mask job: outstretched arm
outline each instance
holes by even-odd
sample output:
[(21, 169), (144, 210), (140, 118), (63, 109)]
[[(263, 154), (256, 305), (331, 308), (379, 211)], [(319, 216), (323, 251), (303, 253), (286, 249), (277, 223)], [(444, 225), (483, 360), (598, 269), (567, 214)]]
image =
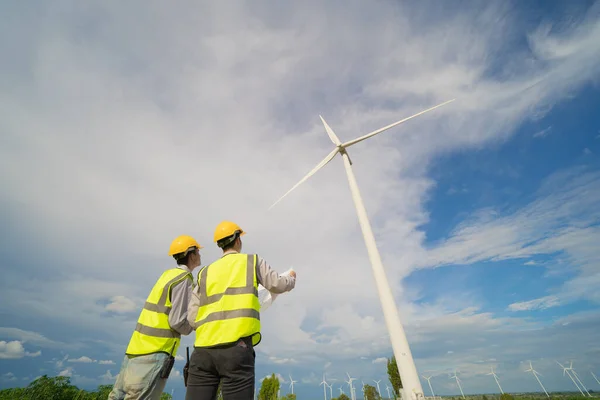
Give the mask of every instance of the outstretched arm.
[(257, 278), (259, 283), (272, 293), (278, 294), (290, 291), (295, 287), (295, 273), (293, 273), (289, 276), (282, 276), (277, 273), (277, 271), (273, 270), (267, 262), (261, 257), (257, 256)]

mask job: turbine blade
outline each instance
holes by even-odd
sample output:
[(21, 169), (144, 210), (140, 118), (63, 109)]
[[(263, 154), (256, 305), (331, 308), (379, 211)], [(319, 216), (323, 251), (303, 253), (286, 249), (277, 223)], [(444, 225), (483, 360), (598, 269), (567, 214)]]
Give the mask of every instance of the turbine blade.
[(319, 116), (331, 141), (337, 146), (341, 144), (341, 142), (339, 139), (324, 119), (320, 114)]
[(308, 179), (313, 175), (320, 169), (332, 160), (338, 152), (340, 150), (337, 148), (330, 153), (314, 168), (295, 185), (287, 192), (282, 196), (274, 203), (269, 207), (269, 211), (273, 207), (296, 188)]
[(356, 139), (347, 142), (342, 145), (344, 147), (348, 147), (385, 131), (406, 121), (447, 104), (456, 100), (455, 99), (450, 100), (430, 108), (391, 124), (370, 133)]

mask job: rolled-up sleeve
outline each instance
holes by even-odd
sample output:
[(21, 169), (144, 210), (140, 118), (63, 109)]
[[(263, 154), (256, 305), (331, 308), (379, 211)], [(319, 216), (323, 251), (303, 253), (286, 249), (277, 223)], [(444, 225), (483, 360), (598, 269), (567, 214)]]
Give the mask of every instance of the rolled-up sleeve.
[(278, 294), (290, 291), (295, 287), (295, 278), (291, 276), (280, 275), (274, 270), (270, 266), (262, 257), (257, 256), (257, 278), (259, 283), (272, 293)]
[(192, 291), (192, 283), (190, 279), (186, 279), (174, 285), (171, 290), (171, 299), (172, 307), (168, 317), (169, 324), (172, 329), (178, 332), (182, 335), (189, 335), (194, 330), (188, 321), (188, 306)]

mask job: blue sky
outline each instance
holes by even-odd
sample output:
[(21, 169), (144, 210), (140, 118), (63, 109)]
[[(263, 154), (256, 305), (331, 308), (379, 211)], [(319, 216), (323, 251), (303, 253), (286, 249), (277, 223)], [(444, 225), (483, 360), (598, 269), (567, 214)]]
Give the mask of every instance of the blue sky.
[[(471, 2), (419, 3), (310, 2), (274, 7), (266, 3), (212, 4), (72, 5), (67, 2), (6, 5), (0, 15), (0, 46), (7, 55), (0, 66), (0, 223), (3, 239), (0, 244), (0, 387), (19, 386), (42, 374), (64, 374), (86, 389), (113, 382), (141, 305), (159, 273), (172, 264), (166, 254), (171, 238), (186, 232), (202, 242), (204, 265), (219, 256), (211, 240), (213, 227), (222, 219), (234, 220), (247, 230), (243, 249), (263, 255), (281, 273), (293, 265), (298, 272), (298, 286), (263, 313), (263, 341), (257, 349), (257, 380), (274, 372), (282, 375), (284, 393), (292, 373), (299, 398), (322, 396), (321, 377), (335, 378), (334, 395), (346, 372), (366, 383), (385, 378), (385, 361), (392, 351), (341, 161), (338, 157), (269, 212), (268, 207), (332, 149), (318, 117), (322, 115), (342, 140), (348, 140), (452, 98), (458, 100), (350, 148), (350, 155), (420, 375), (435, 374), (431, 382), (437, 394), (459, 393), (447, 374), (458, 368), (465, 393), (496, 392), (495, 382), (486, 374), (493, 365), (505, 391), (538, 391), (534, 378), (524, 372), (530, 359), (549, 390), (574, 389), (554, 360), (571, 361), (588, 388), (600, 390), (589, 371), (599, 372), (597, 334), (600, 329), (600, 114), (600, 2), (501, 2), (482, 4)], [(180, 358), (166, 389), (183, 398)], [(191, 347), (193, 336), (182, 341)]]

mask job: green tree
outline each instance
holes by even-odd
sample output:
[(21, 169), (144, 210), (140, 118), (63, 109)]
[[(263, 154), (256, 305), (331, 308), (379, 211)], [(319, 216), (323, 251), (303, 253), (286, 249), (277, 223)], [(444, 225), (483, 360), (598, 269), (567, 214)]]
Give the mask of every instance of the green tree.
[(336, 399), (341, 400), (350, 400), (350, 398), (344, 393), (343, 393)]
[(280, 387), (280, 383), (278, 378), (277, 378), (274, 373), (269, 378), (265, 378), (262, 382), (258, 398), (260, 400), (277, 400), (277, 395)]
[(506, 393), (505, 393), (500, 396), (500, 400), (513, 400), (515, 399), (513, 395)]
[(393, 354), (392, 357), (387, 360), (387, 370), (388, 378), (392, 386), (394, 394), (396, 398), (400, 397), (400, 391), (403, 387), (396, 360)]
[(296, 394), (293, 394), (289, 393), (287, 394), (281, 398), (284, 400), (296, 400)]
[(371, 385), (367, 384), (364, 387), (364, 396), (365, 400), (379, 400), (381, 399), (375, 387)]

